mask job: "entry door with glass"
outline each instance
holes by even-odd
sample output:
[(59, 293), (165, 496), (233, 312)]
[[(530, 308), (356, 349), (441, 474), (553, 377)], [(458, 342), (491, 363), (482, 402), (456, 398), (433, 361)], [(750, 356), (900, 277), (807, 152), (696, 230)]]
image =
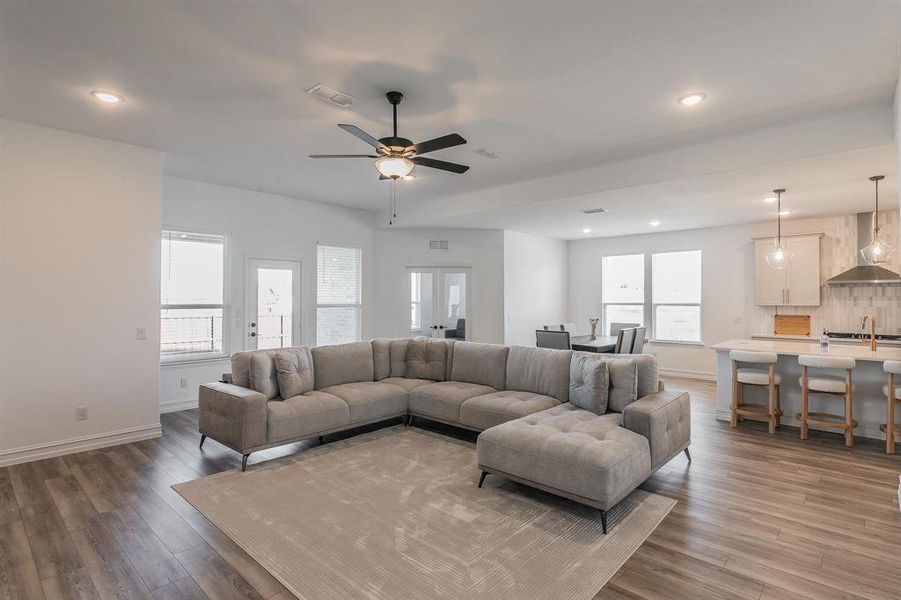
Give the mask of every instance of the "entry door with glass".
[(439, 338), (469, 339), (471, 328), (470, 317), (472, 313), (470, 286), (471, 269), (467, 268), (449, 267), (432, 267), (426, 268), (412, 267), (407, 269), (406, 284), (407, 327), (409, 335)]
[(265, 349), (287, 347), (300, 345), (301, 262), (263, 259), (250, 259), (248, 263), (248, 293), (246, 327), (247, 331), (246, 349)]

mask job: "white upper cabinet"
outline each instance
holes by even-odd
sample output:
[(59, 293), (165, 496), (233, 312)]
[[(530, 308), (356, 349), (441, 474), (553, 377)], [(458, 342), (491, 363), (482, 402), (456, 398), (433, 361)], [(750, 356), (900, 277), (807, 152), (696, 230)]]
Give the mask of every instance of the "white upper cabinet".
[(793, 255), (792, 260), (784, 270), (772, 270), (764, 258), (774, 247), (773, 238), (759, 239), (755, 240), (755, 304), (763, 306), (817, 306), (821, 305), (820, 290), (820, 234), (782, 237), (786, 247)]

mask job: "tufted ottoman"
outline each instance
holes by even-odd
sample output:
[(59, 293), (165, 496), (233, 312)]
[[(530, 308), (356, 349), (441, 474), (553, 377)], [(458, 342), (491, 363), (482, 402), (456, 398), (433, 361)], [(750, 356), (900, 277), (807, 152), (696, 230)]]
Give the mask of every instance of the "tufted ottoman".
[(486, 474), (499, 474), (519, 482), (596, 508), (601, 511), (603, 528), (607, 532), (606, 513), (646, 479), (652, 472), (650, 446), (647, 438), (621, 426), (622, 415), (618, 413), (596, 414), (566, 403), (490, 428), (479, 435), (477, 442), (477, 457), (482, 474), (479, 484), (480, 488)]

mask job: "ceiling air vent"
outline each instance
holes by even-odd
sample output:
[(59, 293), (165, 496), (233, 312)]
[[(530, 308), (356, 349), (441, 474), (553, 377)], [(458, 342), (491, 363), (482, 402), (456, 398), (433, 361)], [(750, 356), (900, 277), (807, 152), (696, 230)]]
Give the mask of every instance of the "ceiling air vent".
[(473, 153), (489, 158), (494, 159), (498, 158), (499, 154), (493, 151), (489, 151), (486, 147), (483, 147), (473, 150)]
[(355, 99), (351, 96), (328, 87), (321, 84), (318, 84), (305, 91), (310, 95), (340, 107), (345, 108), (351, 105)]
[(449, 242), (446, 240), (429, 240), (429, 250), (449, 250)]
[(594, 208), (592, 209), (588, 209), (581, 211), (585, 214), (598, 214), (607, 212), (607, 208)]

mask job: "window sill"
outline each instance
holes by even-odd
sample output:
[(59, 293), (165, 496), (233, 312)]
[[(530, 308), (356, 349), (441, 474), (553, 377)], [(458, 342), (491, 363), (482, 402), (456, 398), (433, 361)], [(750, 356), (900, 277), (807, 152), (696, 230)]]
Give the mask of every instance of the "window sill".
[(707, 347), (703, 342), (691, 341), (658, 340), (656, 339), (646, 341), (648, 344), (661, 345), (687, 346), (694, 347)]
[(195, 365), (201, 365), (221, 362), (229, 360), (229, 354), (224, 354), (220, 355), (173, 360), (161, 361), (160, 368), (175, 367), (181, 367)]

